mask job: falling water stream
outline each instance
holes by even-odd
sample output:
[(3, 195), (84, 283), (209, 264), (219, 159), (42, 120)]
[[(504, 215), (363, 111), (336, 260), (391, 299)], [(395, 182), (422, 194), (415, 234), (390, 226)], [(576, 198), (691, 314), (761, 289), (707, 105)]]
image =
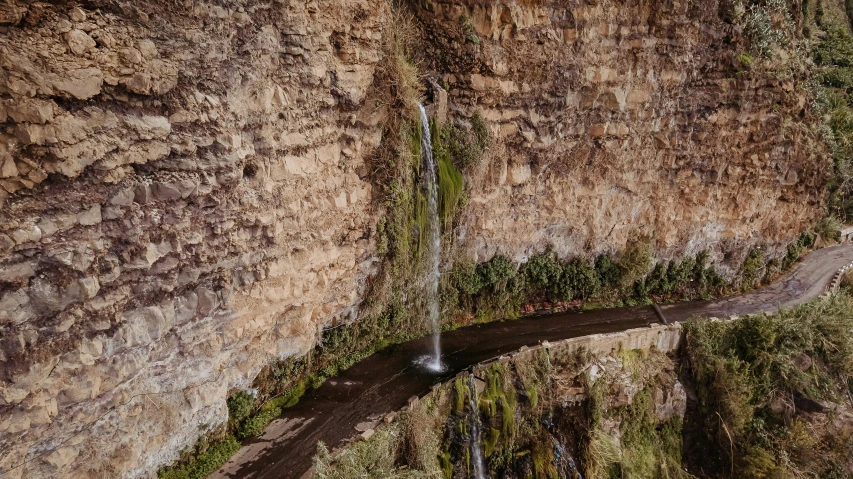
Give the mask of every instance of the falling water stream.
[(470, 418), (469, 424), (470, 430), (470, 449), (473, 479), (486, 479), (483, 456), (480, 445), (480, 416), (477, 401), (477, 389), (474, 375), (469, 373), (469, 379), (468, 384), (469, 388)]
[(428, 312), (433, 331), (432, 341), (433, 345), (432, 355), (425, 363), (428, 368), (435, 371), (442, 371), (440, 335), (439, 312), (439, 292), (440, 234), (440, 227), (438, 213), (438, 185), (437, 170), (433, 154), (429, 121), (423, 105), (419, 105), (422, 135), (421, 140), (422, 159), (424, 163), (428, 202), (428, 212), (427, 216), (428, 230), (426, 234), (427, 244), (428, 270), (426, 276), (426, 295), (428, 306)]

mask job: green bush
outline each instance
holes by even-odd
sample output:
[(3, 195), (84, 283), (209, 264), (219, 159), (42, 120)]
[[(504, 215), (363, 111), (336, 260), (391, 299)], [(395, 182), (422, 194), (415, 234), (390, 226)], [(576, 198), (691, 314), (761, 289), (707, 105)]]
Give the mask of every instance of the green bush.
[(485, 286), (480, 275), (478, 273), (478, 265), (472, 262), (463, 262), (455, 265), (451, 273), (456, 288), (462, 293), (469, 295), (477, 295)]
[(602, 287), (611, 288), (617, 288), (620, 284), (622, 271), (618, 264), (614, 262), (610, 256), (606, 255), (599, 255), (595, 261), (595, 270), (598, 277), (599, 283)]
[(707, 267), (709, 256), (708, 251), (702, 251), (696, 256), (693, 274), (693, 279), (696, 283), (699, 291), (704, 292), (711, 290), (718, 290), (725, 286), (725, 282), (721, 276), (716, 271), (713, 267)]
[(504, 256), (496, 255), (492, 259), (477, 266), (476, 270), (481, 282), (484, 287), (488, 287), (495, 291), (501, 290), (505, 289), (508, 282), (514, 278), (516, 274), (516, 268), (510, 260)]
[(839, 233), (843, 225), (841, 221), (833, 215), (826, 215), (815, 225), (814, 231), (825, 241), (836, 241), (839, 237)]
[(800, 440), (793, 439), (784, 419), (771, 407), (777, 397), (787, 401), (798, 395), (817, 400), (838, 401), (846, 397), (846, 385), (843, 379), (853, 374), (853, 301), (848, 295), (839, 295), (829, 299), (816, 301), (769, 317), (764, 315), (748, 316), (732, 322), (691, 321), (685, 325), (689, 362), (699, 398), (700, 416), (704, 418), (706, 430), (723, 457), (730, 457), (730, 450), (734, 450), (733, 467), (737, 477), (775, 477), (779, 466), (786, 474), (797, 471), (813, 478), (832, 466), (832, 462), (848, 454), (849, 445), (825, 443), (834, 436), (809, 439), (821, 443), (822, 456), (801, 455)]
[(764, 275), (765, 265), (765, 255), (762, 250), (757, 248), (750, 251), (743, 263), (740, 274), (742, 290), (750, 290), (756, 287)]
[(652, 257), (651, 242), (650, 238), (635, 233), (629, 240), (625, 249), (620, 256), (618, 263), (621, 270), (621, 277), (623, 286), (629, 286), (642, 279), (648, 274), (652, 266)]
[(210, 447), (205, 451), (196, 457), (194, 461), (188, 464), (180, 464), (176, 466), (163, 468), (158, 471), (158, 479), (203, 479), (223, 465), (232, 456), (240, 449), (241, 445), (234, 436), (230, 435), (221, 442)]
[(575, 298), (582, 299), (588, 299), (597, 293), (601, 286), (600, 280), (594, 265), (587, 261), (579, 258), (574, 258), (562, 267), (556, 290), (561, 299), (565, 301), (569, 301)]
[(553, 253), (549, 251), (531, 256), (521, 269), (530, 287), (538, 291), (553, 290), (558, 283), (562, 273), (562, 267), (559, 261)]
[(497, 255), (488, 261), (475, 265), (471, 263), (461, 263), (456, 265), (452, 273), (456, 287), (463, 293), (467, 295), (476, 295), (484, 291), (497, 292), (506, 290), (508, 283), (517, 275), (516, 267), (509, 259), (501, 255)]
[(251, 413), (255, 400), (255, 396), (245, 391), (238, 391), (227, 398), (227, 405), (229, 413), (229, 420), (235, 423), (241, 421)]
[(788, 269), (799, 260), (804, 249), (812, 247), (814, 244), (815, 236), (810, 232), (804, 232), (799, 235), (797, 239), (788, 246), (785, 258), (783, 260), (783, 269)]
[(454, 166), (460, 170), (464, 171), (480, 163), (491, 141), (491, 137), (487, 125), (478, 111), (472, 117), (470, 129), (450, 124), (436, 130), (439, 139), (440, 151), (445, 152)]
[(282, 408), (270, 408), (264, 410), (242, 422), (236, 432), (236, 437), (240, 440), (259, 435), (270, 422), (282, 414)]

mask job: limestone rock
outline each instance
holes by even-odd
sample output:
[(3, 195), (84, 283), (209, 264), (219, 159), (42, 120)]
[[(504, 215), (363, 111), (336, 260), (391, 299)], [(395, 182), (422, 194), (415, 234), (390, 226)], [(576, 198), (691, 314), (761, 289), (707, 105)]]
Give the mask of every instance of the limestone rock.
[(11, 232), (11, 236), (17, 245), (32, 242), (36, 242), (40, 240), (42, 236), (42, 232), (38, 226), (33, 225), (33, 226), (21, 229), (16, 230)]
[(22, 5), (16, 0), (10, 0), (0, 3), (0, 25), (16, 25), (20, 22), (27, 11), (26, 7)]
[(43, 124), (52, 120), (54, 116), (54, 106), (53, 102), (37, 99), (16, 99), (0, 102), (0, 111), (1, 109), (0, 118), (7, 116), (16, 122), (21, 123), (25, 122)]
[(71, 96), (81, 100), (85, 100), (100, 94), (104, 79), (103, 74), (101, 70), (97, 68), (83, 68), (69, 71), (61, 77), (55, 75), (52, 84), (54, 88)]
[(65, 38), (68, 45), (72, 52), (77, 55), (81, 55), (95, 48), (97, 44), (89, 35), (82, 31), (75, 29), (65, 34)]
[(143, 57), (140, 51), (135, 48), (129, 47), (131, 48), (125, 48), (120, 51), (120, 55), (124, 61), (130, 64), (137, 64), (142, 63)]
[(523, 165), (515, 165), (509, 168), (508, 175), (509, 180), (512, 185), (520, 185), (530, 180), (532, 175), (531, 168), (529, 164), (525, 164)]
[(143, 39), (138, 42), (138, 47), (141, 54), (145, 59), (152, 60), (158, 56), (158, 51), (154, 42), (148, 39)]
[(0, 233), (0, 251), (9, 250), (17, 244), (16, 241), (6, 234)]
[(0, 178), (13, 178), (18, 176), (18, 170), (15, 164), (13, 159), (11, 157), (8, 157), (0, 159)]
[(78, 214), (77, 218), (77, 222), (81, 225), (86, 226), (90, 226), (98, 224), (102, 221), (101, 209), (101, 205), (95, 205), (90, 208)]
[[(21, 477), (87, 477), (92, 470), (112, 478), (145, 477), (196, 443), (199, 424), (213, 427), (227, 421), (226, 394), (233, 388), (245, 389), (271, 358), (299, 357), (315, 347), (320, 326), (359, 319), (367, 286), (379, 268), (376, 227), (383, 215), (386, 184), (374, 183), (390, 120), (408, 115), (397, 107), (399, 90), (388, 82), (389, 2), (378, 0), (276, 3), (275, 8), (199, 3), (179, 9), (162, 2), (67, 3), (8, 0), (0, 3), (0, 208), (0, 338), (0, 373), (11, 376), (0, 423), (0, 471), (55, 446), (97, 418), (96, 434), (78, 436), (86, 447), (22, 465)], [(731, 78), (730, 65), (719, 62), (744, 51), (729, 24), (714, 7), (684, 10), (683, 2), (656, 4), (653, 16), (644, 5), (606, 1), (569, 7), (555, 2), (465, 2), (407, 2), (427, 35), (419, 38), (426, 53), (422, 70), (442, 86), (424, 94), (423, 101), (449, 124), (489, 134), (480, 162), (464, 172), (468, 201), (455, 220), (451, 256), (484, 261), (499, 253), (519, 262), (549, 247), (562, 258), (620, 252), (635, 231), (655, 236), (655, 256), (664, 261), (707, 250), (725, 276), (738, 267), (722, 262), (761, 244), (776, 258), (822, 208), (825, 154), (809, 124), (813, 115), (798, 72), (786, 84)], [(681, 410), (676, 395), (660, 396), (661, 415)], [(460, 36), (460, 15), (471, 18), (476, 37)], [(64, 405), (31, 402), (43, 390)], [(613, 368), (603, 364), (589, 368), (595, 378)], [(784, 135), (770, 118), (787, 118)], [(573, 402), (586, 394), (565, 385)]]
[(74, 7), (69, 11), (68, 15), (72, 22), (80, 23), (86, 21), (87, 17), (86, 13), (82, 9), (78, 7)]

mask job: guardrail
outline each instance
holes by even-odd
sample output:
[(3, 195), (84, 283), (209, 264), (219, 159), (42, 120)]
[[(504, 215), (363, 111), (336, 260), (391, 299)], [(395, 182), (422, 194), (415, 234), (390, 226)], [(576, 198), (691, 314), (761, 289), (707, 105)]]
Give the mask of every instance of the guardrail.
[(853, 261), (840, 269), (835, 273), (828, 289), (828, 293), (834, 293), (838, 291), (845, 274), (849, 270), (853, 267)]

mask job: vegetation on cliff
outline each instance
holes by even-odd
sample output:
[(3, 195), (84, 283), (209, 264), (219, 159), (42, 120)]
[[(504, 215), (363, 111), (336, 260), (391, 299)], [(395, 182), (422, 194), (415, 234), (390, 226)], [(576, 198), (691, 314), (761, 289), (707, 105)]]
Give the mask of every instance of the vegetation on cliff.
[(824, 2), (819, 1), (813, 7), (809, 7), (810, 2), (805, 2), (805, 9), (807, 13), (813, 10), (814, 27), (811, 31), (814, 43), (813, 58), (816, 69), (816, 80), (814, 109), (823, 117), (822, 132), (833, 158), (833, 177), (829, 185), (828, 218), (824, 221), (827, 236), (836, 234), (842, 222), (853, 223), (853, 103), (853, 38), (850, 34), (849, 21), (850, 9), (844, 18), (838, 18), (825, 11)]
[(853, 424), (843, 419), (853, 405), (849, 404), (853, 371), (853, 301), (849, 295), (842, 294), (770, 316), (756, 315), (729, 322), (694, 321), (686, 325), (688, 358), (699, 396), (699, 415), (712, 445), (724, 460), (721, 475), (733, 470), (736, 477), (845, 477), (852, 472), (849, 461), (853, 454)]
[[(370, 174), (378, 189), (384, 213), (377, 226), (378, 250), (383, 259), (380, 273), (372, 280), (364, 314), (357, 323), (325, 327), (314, 350), (302, 358), (271, 362), (252, 384), (255, 392), (233, 391), (229, 399), (229, 421), (225, 429), (210, 437), (228, 445), (261, 432), (264, 426), (294, 404), (305, 391), (388, 345), (421, 336), (426, 331), (418, 317), (407, 312), (421, 310), (418, 292), (426, 209), (419, 182), (421, 143), (414, 110), (424, 91), (414, 59), (412, 32), (407, 18), (399, 16), (385, 36), (385, 59), (378, 68), (376, 84), (388, 87), (382, 99), (391, 113)], [(521, 315), (526, 304), (591, 308), (706, 298), (757, 287), (796, 262), (804, 251), (814, 245), (814, 236), (808, 231), (791, 243), (784, 258), (774, 258), (758, 247), (749, 252), (732, 281), (726, 281), (710, 263), (708, 253), (660, 262), (654, 258), (651, 239), (637, 235), (625, 250), (611, 256), (560, 258), (550, 250), (535, 254), (520, 265), (500, 254), (479, 265), (459, 260), (442, 279), (442, 300), (445, 328), (454, 328), (478, 321), (510, 319)], [(455, 221), (466, 200), (465, 174), (482, 159), (492, 139), (483, 118), (475, 112), (470, 119), (458, 118), (442, 124), (431, 123), (434, 152), (439, 166), (440, 216), (447, 241), (451, 240)], [(817, 225), (822, 237), (832, 237), (840, 218), (849, 217), (849, 149), (846, 138), (853, 130), (846, 84), (846, 67), (835, 68), (850, 47), (846, 32), (832, 30), (815, 54), (818, 65), (834, 66), (824, 74), (824, 82), (833, 87), (817, 100), (829, 114), (837, 181), (831, 206), (833, 213)], [(509, 465), (522, 450), (529, 454), (536, 475), (550, 476), (550, 453), (533, 439), (543, 432), (535, 417), (516, 419), (516, 387), (499, 371), (491, 372), (484, 416), (495, 425), (487, 429), (486, 451), (494, 464)], [(752, 3), (735, 12), (750, 41), (750, 50), (739, 57), (741, 64), (752, 66), (759, 58), (770, 62), (781, 48), (790, 46), (793, 22), (782, 1)], [(636, 422), (627, 436), (670, 444), (681, 424), (672, 423), (664, 428), (650, 420), (642, 401), (623, 413)], [(175, 468), (163, 470), (162, 477), (194, 477), (195, 471), (226, 460), (230, 447), (197, 447)], [(676, 475), (679, 454), (673, 446), (661, 450), (624, 452), (629, 456), (655, 457)], [(524, 386), (518, 391), (523, 403), (537, 411), (541, 390)], [(635, 465), (619, 463), (619, 471), (630, 471)], [(600, 470), (614, 470), (613, 460)], [(386, 437), (389, 445), (395, 436), (392, 430)], [(452, 459), (442, 456), (445, 466)]]
[[(372, 477), (469, 477), (471, 466), (471, 419), (480, 421), (482, 449), (490, 477), (525, 478), (587, 477), (596, 479), (635, 478), (743, 477), (747, 478), (848, 477), (853, 473), (853, 402), (850, 378), (853, 373), (853, 298), (844, 293), (774, 314), (749, 316), (731, 322), (697, 319), (684, 325), (686, 339), (680, 353), (670, 356), (654, 350), (621, 350), (597, 357), (584, 351), (536, 350), (475, 369), (477, 405), (472, 417), (469, 383), (463, 376), (445, 385), (410, 408), (368, 440), (345, 448), (333, 456), (322, 446), (316, 460), (317, 478)], [(688, 397), (698, 398), (692, 407)]]

